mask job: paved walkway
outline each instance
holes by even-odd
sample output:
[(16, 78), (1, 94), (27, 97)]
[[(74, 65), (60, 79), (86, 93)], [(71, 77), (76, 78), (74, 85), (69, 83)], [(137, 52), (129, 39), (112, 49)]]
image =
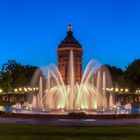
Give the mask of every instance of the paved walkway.
[(20, 118), (8, 118), (0, 117), (0, 123), (15, 124), (21, 124), (38, 125), (56, 125), (61, 126), (59, 125), (64, 126), (102, 126), (109, 125), (107, 126), (112, 125), (119, 125), (136, 124), (140, 124), (140, 118), (130, 119), (38, 119), (34, 118), (30, 119), (24, 118), (26, 119)]

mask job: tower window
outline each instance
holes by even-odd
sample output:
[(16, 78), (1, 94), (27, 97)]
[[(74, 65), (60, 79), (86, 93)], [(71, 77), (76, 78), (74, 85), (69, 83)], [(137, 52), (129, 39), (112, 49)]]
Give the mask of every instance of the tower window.
[(62, 64), (62, 67), (66, 66), (64, 65), (66, 64)]

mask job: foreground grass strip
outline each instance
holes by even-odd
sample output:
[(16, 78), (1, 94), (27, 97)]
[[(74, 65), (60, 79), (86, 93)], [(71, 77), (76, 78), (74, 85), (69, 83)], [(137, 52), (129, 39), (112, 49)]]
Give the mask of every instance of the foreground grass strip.
[(118, 126), (110, 126), (92, 127), (74, 127), (54, 126), (48, 126), (30, 125), (26, 125), (4, 124), (0, 124), (0, 140), (98, 140), (123, 140), (140, 140), (140, 125), (136, 125)]

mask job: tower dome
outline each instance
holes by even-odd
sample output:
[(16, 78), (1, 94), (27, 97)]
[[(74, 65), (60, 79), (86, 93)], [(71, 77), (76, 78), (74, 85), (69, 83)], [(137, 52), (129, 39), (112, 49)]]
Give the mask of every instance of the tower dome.
[(65, 38), (61, 42), (58, 46), (57, 50), (58, 60), (58, 67), (63, 79), (66, 82), (64, 83), (69, 83), (69, 79), (68, 75), (69, 69), (69, 61), (70, 51), (73, 50), (74, 57), (73, 61), (74, 59), (74, 65), (75, 81), (79, 83), (80, 83), (82, 75), (82, 56), (83, 50), (80, 43), (77, 41), (73, 35), (72, 28), (71, 24), (68, 25), (68, 30)]
[(81, 46), (79, 42), (80, 41), (77, 41), (73, 35), (72, 29), (72, 25), (70, 24), (68, 25), (68, 29), (65, 39), (64, 37), (64, 41), (63, 39), (60, 44), (58, 46), (59, 48), (66, 47), (71, 47), (69, 46), (74, 47), (81, 48)]

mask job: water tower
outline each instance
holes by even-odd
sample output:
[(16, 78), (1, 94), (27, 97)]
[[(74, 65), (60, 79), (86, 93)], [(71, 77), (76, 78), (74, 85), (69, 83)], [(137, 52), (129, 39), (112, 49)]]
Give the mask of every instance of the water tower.
[(70, 69), (69, 66), (69, 58), (71, 49), (73, 50), (74, 58), (74, 67), (75, 77), (75, 81), (78, 83), (80, 83), (82, 75), (82, 54), (83, 50), (80, 44), (75, 38), (73, 35), (72, 28), (71, 24), (68, 25), (68, 30), (66, 36), (62, 42), (61, 40), (61, 42), (58, 46), (57, 50), (58, 58), (58, 68), (60, 72), (65, 83), (68, 84), (69, 82), (69, 75), (68, 77)]

